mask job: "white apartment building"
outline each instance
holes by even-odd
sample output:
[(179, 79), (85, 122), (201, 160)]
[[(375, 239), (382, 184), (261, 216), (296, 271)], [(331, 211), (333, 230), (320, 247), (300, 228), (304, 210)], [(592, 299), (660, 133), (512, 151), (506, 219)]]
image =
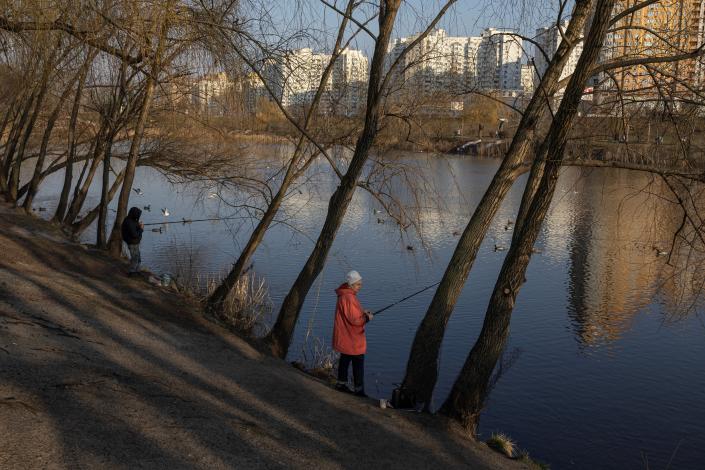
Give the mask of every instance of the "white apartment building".
[(523, 51), (522, 40), (514, 35), (515, 31), (507, 29), (488, 28), (483, 31), (477, 59), (477, 78), (478, 84), (482, 89), (506, 91), (522, 89), (521, 76), (521, 62)]
[[(331, 58), (329, 54), (313, 52), (309, 47), (288, 52), (283, 57), (270, 61), (265, 68), (264, 76), (277, 98), (281, 100), (283, 106), (287, 107), (304, 105), (311, 102), (319, 86), (323, 73)], [(361, 51), (344, 49), (336, 61), (332, 72), (325, 84), (324, 88), (325, 94), (322, 98), (320, 109), (329, 111), (340, 102), (344, 112), (355, 112), (365, 100), (360, 95), (360, 91), (364, 92), (365, 87), (359, 84), (367, 82), (368, 72), (367, 68), (368, 64), (367, 58)]]
[(521, 89), (525, 97), (530, 97), (533, 93), (535, 88), (534, 83), (534, 78), (535, 74), (533, 66), (529, 64), (525, 64), (521, 66)]
[(196, 80), (191, 88), (191, 99), (192, 105), (202, 112), (213, 113), (222, 113), (225, 107), (225, 98), (228, 92), (233, 86), (233, 82), (230, 80), (225, 72), (220, 72), (203, 76)]
[(336, 111), (346, 115), (352, 115), (361, 111), (365, 105), (366, 91), (369, 72), (368, 71), (368, 59), (361, 50), (352, 50), (345, 48), (336, 60), (333, 70), (333, 100)]
[[(415, 86), (418, 91), (428, 93), (443, 91), (463, 91), (475, 85), (477, 52), (481, 39), (477, 37), (449, 37), (444, 29), (438, 29), (433, 31), (428, 35), (412, 50), (407, 54), (395, 70), (398, 79)], [(395, 62), (405, 48), (418, 37), (418, 34), (409, 37), (395, 38), (388, 48), (388, 69)]]
[[(270, 61), (265, 68), (265, 78), (275, 94), (277, 99), (281, 100), (282, 105), (286, 107), (305, 104), (311, 101), (317, 89), (325, 67), (330, 59), (330, 55), (314, 53), (309, 47), (290, 51), (281, 57)], [(332, 77), (329, 78), (324, 88), (329, 91), (332, 87)]]
[[(548, 67), (547, 56), (549, 61), (555, 54), (562, 40), (562, 36), (556, 24), (549, 26), (536, 29), (534, 51), (534, 60), (536, 71), (534, 74), (534, 87), (537, 88), (540, 81)], [(571, 75), (574, 71), (583, 48), (583, 42), (579, 41), (572, 50), (560, 76), (561, 80)], [(560, 28), (565, 31), (569, 24), (569, 20), (565, 20), (560, 24)], [(560, 97), (563, 93), (564, 87), (555, 94)]]

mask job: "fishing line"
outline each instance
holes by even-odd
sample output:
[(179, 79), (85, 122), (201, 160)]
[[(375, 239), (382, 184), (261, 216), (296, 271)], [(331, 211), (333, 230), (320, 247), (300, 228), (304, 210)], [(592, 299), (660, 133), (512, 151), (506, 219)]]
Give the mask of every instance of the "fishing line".
[(162, 225), (173, 224), (188, 224), (196, 222), (217, 221), (228, 220), (241, 219), (241, 216), (233, 217), (210, 218), (204, 219), (184, 219), (177, 221), (166, 221), (162, 222), (146, 223), (142, 225), (146, 226)]
[(401, 303), (436, 286), (442, 282), (439, 281), (426, 287), (416, 292), (397, 301), (377, 311), (373, 312), (373, 315), (377, 315), (396, 305)]

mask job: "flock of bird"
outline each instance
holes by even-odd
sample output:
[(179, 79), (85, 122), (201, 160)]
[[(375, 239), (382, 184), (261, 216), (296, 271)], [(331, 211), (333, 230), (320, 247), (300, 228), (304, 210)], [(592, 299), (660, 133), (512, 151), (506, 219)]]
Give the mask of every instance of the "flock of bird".
[[(495, 242), (493, 251), (498, 252), (507, 250), (507, 247), (505, 245)], [(508, 219), (504, 227), (504, 230), (507, 231), (513, 228), (515, 224), (511, 219)], [(373, 215), (379, 215), (383, 213), (383, 210), (373, 209)], [(532, 248), (532, 253), (536, 254), (540, 254), (543, 252), (541, 250), (536, 248)], [(377, 217), (377, 224), (383, 224), (385, 223), (384, 219)], [(414, 246), (410, 245), (406, 245), (406, 250), (410, 251), (414, 251)], [(456, 230), (451, 233), (455, 237), (459, 236), (461, 232), (458, 230)]]
[[(161, 208), (161, 213), (162, 211), (163, 216), (167, 217), (170, 216), (170, 212), (169, 212), (168, 208), (164, 207), (166, 208)], [(144, 191), (139, 188), (133, 188), (133, 191), (139, 196), (140, 196), (144, 195)], [(149, 212), (151, 212), (151, 205), (152, 204), (143, 206), (143, 210)]]
[[(651, 246), (657, 256), (665, 256), (670, 253), (656, 246)], [(508, 248), (506, 246), (495, 242), (494, 247), (494, 252), (504, 251)], [(503, 230), (507, 231), (514, 227), (514, 222), (510, 218), (505, 225)], [(165, 207), (160, 209), (164, 217), (169, 217), (170, 215), (169, 209)], [(134, 188), (133, 191), (140, 196), (144, 195), (144, 192), (139, 188)], [(151, 212), (151, 205), (145, 205), (142, 209), (148, 212)], [(377, 209), (373, 209), (373, 214), (378, 215), (382, 214), (383, 211)], [(210, 193), (208, 196), (209, 199), (213, 199), (217, 197), (217, 193)], [(532, 253), (540, 254), (541, 250), (532, 247)], [(414, 251), (414, 247), (408, 244), (405, 248), (409, 251)], [(386, 222), (378, 216), (377, 221), (378, 224), (383, 224)], [(155, 232), (162, 232), (162, 227), (151, 229)], [(460, 236), (460, 231), (453, 231), (452, 236)], [(43, 207), (38, 207), (40, 212), (47, 210)], [(185, 219), (182, 221), (185, 223), (191, 222)]]

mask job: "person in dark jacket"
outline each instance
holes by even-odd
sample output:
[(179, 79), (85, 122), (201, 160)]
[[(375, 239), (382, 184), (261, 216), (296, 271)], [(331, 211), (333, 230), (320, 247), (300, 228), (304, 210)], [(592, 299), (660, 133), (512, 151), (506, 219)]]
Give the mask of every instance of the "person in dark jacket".
[(136, 207), (131, 207), (127, 216), (122, 223), (121, 227), (122, 239), (127, 245), (130, 256), (130, 261), (128, 275), (131, 276), (139, 274), (140, 270), (141, 257), (139, 244), (140, 244), (144, 228), (143, 224), (140, 220), (141, 210)]

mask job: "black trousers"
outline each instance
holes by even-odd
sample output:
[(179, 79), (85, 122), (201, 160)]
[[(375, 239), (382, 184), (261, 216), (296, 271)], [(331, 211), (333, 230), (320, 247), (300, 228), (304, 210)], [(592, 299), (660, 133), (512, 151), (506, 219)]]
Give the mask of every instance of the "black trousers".
[(364, 391), (364, 354), (360, 355), (349, 355), (341, 353), (338, 368), (338, 381), (341, 383), (347, 383), (348, 377), (348, 369), (351, 362), (352, 364), (355, 391)]

